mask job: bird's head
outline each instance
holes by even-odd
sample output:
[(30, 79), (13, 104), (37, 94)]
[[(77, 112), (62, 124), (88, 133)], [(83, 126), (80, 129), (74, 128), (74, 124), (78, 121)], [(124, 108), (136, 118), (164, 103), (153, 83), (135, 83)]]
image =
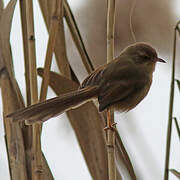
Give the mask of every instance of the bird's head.
[(151, 71), (154, 71), (154, 69), (156, 62), (160, 62), (164, 63), (166, 62), (162, 59), (158, 57), (156, 50), (149, 45), (145, 43), (137, 43), (133, 44), (124, 49), (125, 50), (121, 53), (128, 56), (135, 64), (144, 66), (145, 67)]
[(152, 63), (161, 62), (165, 63), (165, 61), (157, 56), (157, 54), (156, 50), (149, 45), (145, 43), (137, 43), (133, 44), (127, 47), (123, 52), (123, 54), (127, 54), (127, 55), (132, 57), (135, 62), (141, 64), (148, 63)]

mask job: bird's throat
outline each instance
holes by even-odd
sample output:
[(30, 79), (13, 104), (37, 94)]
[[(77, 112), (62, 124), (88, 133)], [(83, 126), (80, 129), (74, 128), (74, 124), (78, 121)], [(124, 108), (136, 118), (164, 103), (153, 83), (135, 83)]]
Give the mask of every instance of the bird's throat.
[(151, 77), (155, 69), (155, 65), (156, 63), (149, 62), (151, 63), (144, 64), (144, 68), (147, 73), (148, 73)]

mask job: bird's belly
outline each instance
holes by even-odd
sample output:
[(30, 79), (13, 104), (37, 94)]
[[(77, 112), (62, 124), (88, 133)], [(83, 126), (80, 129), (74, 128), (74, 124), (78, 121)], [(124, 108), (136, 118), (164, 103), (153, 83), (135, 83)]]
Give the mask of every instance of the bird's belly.
[(127, 97), (122, 100), (118, 102), (114, 105), (114, 109), (121, 112), (128, 111), (132, 109), (138, 105), (145, 97), (148, 93), (150, 88), (150, 85), (146, 85), (146, 86), (141, 89), (141, 90), (133, 92), (127, 96)]

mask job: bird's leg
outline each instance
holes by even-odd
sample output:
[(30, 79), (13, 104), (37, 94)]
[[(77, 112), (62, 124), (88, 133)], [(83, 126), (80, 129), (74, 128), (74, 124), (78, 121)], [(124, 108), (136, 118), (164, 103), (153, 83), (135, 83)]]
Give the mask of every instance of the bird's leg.
[(115, 130), (115, 125), (118, 123), (112, 123), (111, 120), (111, 114), (109, 109), (107, 109), (107, 126), (103, 129), (105, 130), (112, 129), (110, 130)]

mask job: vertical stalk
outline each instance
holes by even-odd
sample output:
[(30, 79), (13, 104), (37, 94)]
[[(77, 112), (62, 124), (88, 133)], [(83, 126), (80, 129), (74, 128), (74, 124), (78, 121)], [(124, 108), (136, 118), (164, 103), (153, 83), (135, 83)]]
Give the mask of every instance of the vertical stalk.
[(114, 37), (115, 21), (115, 0), (108, 0), (107, 15), (107, 63), (109, 63), (112, 59), (113, 61), (114, 55)]
[[(108, 0), (107, 15), (107, 63), (109, 63), (114, 57), (114, 38), (115, 20), (115, 0)], [(114, 129), (108, 129), (107, 132), (107, 137), (108, 161), (108, 172), (109, 180), (114, 180), (116, 179), (116, 175), (115, 156), (115, 131), (112, 130)], [(108, 109), (107, 118), (107, 124), (108, 122), (108, 118), (110, 118), (112, 123), (114, 123), (114, 113), (112, 109)]]
[(36, 64), (36, 60), (35, 45), (34, 25), (33, 14), (33, 7), (32, 0), (26, 0), (26, 4), (27, 6), (26, 10), (27, 24), (28, 44), (29, 59), (30, 63), (30, 86), (32, 87), (30, 87), (32, 94), (31, 93), (32, 104), (37, 103), (38, 99), (37, 82)]
[[(29, 67), (29, 71), (31, 96), (31, 104), (34, 104), (38, 102), (38, 96), (37, 81), (36, 62), (35, 43), (34, 29), (33, 10), (33, 5), (32, 0), (26, 0), (26, 13), (27, 27), (28, 47)], [(32, 178), (33, 180), (37, 180), (41, 179), (42, 175), (42, 165), (41, 158), (42, 160), (41, 147), (41, 143), (40, 139), (41, 133), (41, 125), (37, 124), (34, 124), (32, 128), (32, 134), (33, 138), (32, 149), (33, 158), (32, 167)]]
[(176, 32), (178, 24), (177, 24), (174, 30), (174, 37), (173, 54), (172, 70), (171, 81), (170, 96), (169, 111), (168, 126), (167, 133), (166, 150), (165, 164), (164, 175), (164, 180), (168, 180), (169, 172), (169, 165), (170, 153), (171, 137), (172, 125), (173, 115), (173, 111), (174, 95), (174, 83), (175, 79), (174, 81), (175, 73), (175, 66), (176, 50)]
[[(28, 107), (31, 103), (31, 99), (30, 82), (30, 71), (29, 73), (30, 67), (29, 63), (28, 46), (28, 40), (27, 29), (26, 12), (26, 2), (25, 0), (21, 0), (20, 2), (19, 0), (20, 8), (21, 25), (22, 31), (23, 45), (24, 57), (25, 73), (26, 91), (26, 95), (27, 105)], [(32, 136), (32, 126), (24, 126), (23, 129), (23, 135), (26, 155), (26, 159), (27, 167), (26, 165), (27, 170), (28, 178), (31, 178), (32, 174), (31, 165), (31, 154)]]
[(52, 61), (52, 57), (54, 49), (55, 49), (56, 41), (56, 36), (58, 31), (59, 25), (59, 21), (62, 20), (63, 12), (62, 14), (63, 6), (63, 0), (54, 0), (53, 3), (53, 11), (52, 16), (49, 34), (49, 38), (48, 43), (46, 56), (43, 77), (42, 85), (41, 88), (40, 101), (42, 101), (46, 99), (48, 86), (49, 82), (49, 73)]
[[(30, 65), (28, 51), (28, 40), (27, 29), (26, 10), (26, 0), (21, 0), (20, 2), (19, 0), (20, 6), (21, 24), (22, 28), (23, 38), (24, 58), (25, 66), (25, 73), (26, 87), (26, 91), (27, 105), (28, 107), (31, 103), (31, 99), (30, 82)], [(26, 158), (26, 165), (28, 177), (29, 178), (31, 179), (32, 175), (32, 153), (32, 126), (23, 126), (23, 136), (25, 144)], [(42, 158), (43, 169), (45, 173), (43, 175), (44, 180), (49, 179), (53, 179), (51, 172), (49, 168), (46, 160), (44, 156)]]
[(29, 68), (29, 61), (28, 50), (28, 46), (27, 29), (26, 12), (26, 2), (25, 0), (21, 0), (20, 2), (19, 0), (20, 6), (20, 11), (21, 19), (21, 23), (23, 38), (23, 44), (24, 56), (25, 70), (25, 74), (26, 88), (26, 92), (27, 106), (31, 104), (31, 94), (30, 87)]

